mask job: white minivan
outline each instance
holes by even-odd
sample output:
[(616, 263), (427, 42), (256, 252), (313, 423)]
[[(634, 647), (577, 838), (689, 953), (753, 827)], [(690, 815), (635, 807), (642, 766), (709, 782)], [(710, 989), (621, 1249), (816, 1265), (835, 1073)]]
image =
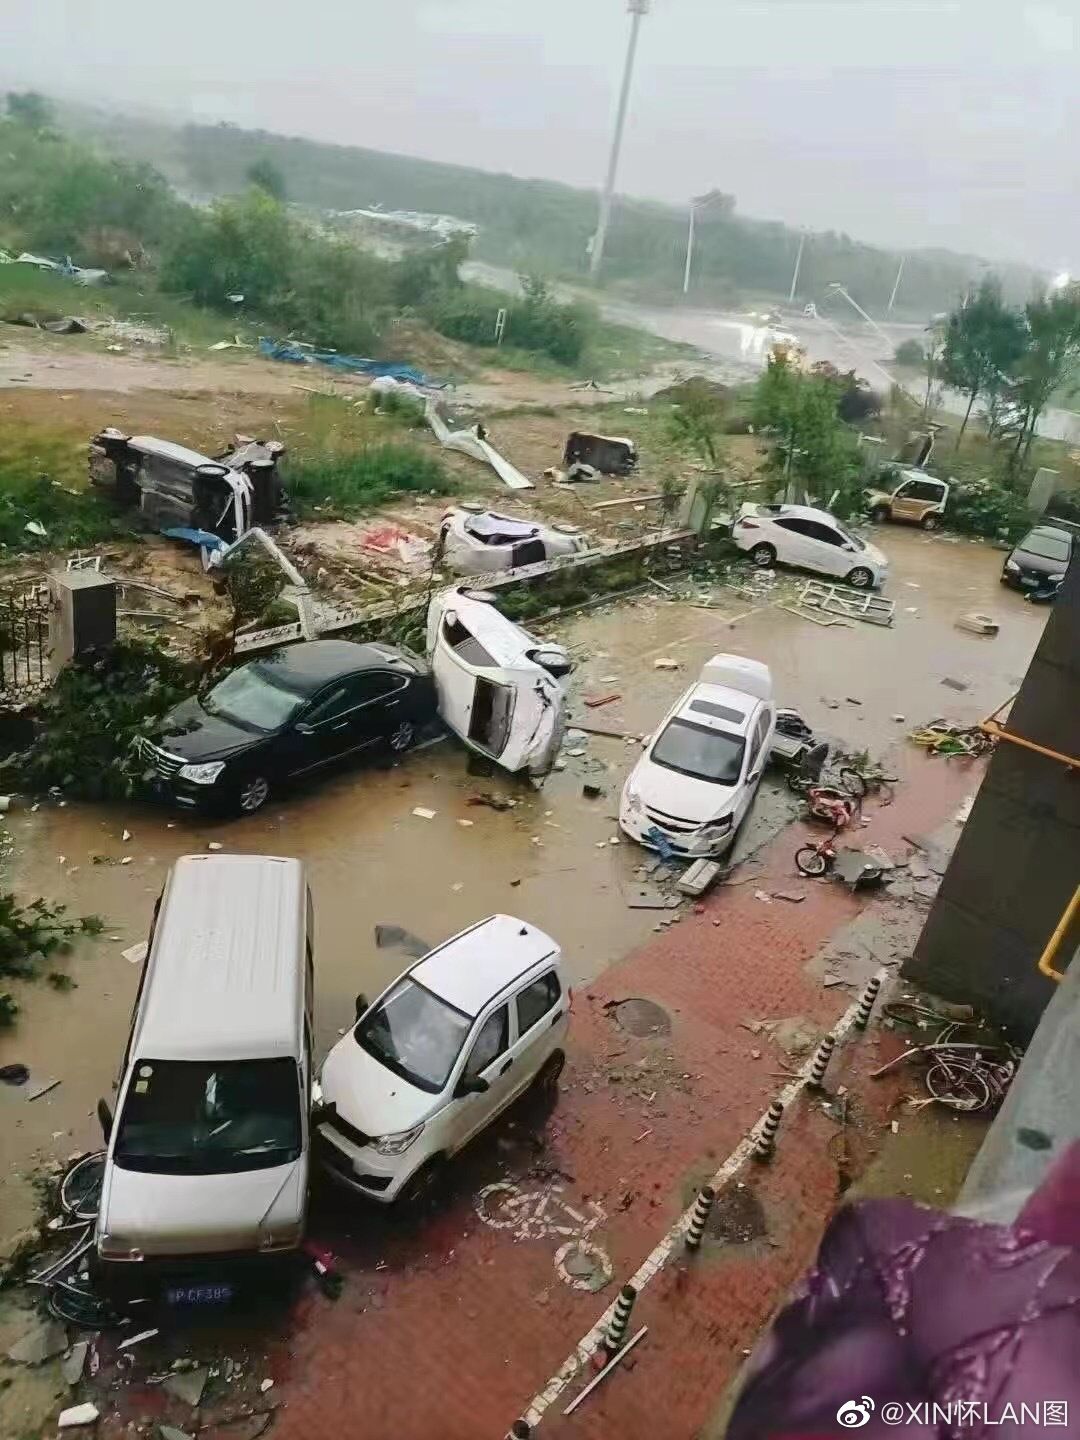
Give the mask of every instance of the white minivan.
[(419, 1203), (432, 1192), (444, 1163), (496, 1118), (516, 1097), (533, 1084), (554, 1096), (563, 1064), (571, 995), (561, 975), (561, 952), (555, 941), (531, 924), (508, 915), (494, 915), (435, 948), (404, 972), (373, 1004), (357, 996), (357, 1024), (329, 1051), (316, 1086), (314, 1123), (320, 1137), (319, 1156), (333, 1179), (379, 1202)]
[[(168, 1293), (169, 1271), (201, 1257), (218, 1260), (295, 1251), (304, 1235), (307, 1199), (313, 993), (313, 914), (301, 863), (293, 858), (207, 854), (179, 858), (158, 901), (119, 1082), (115, 1121), (103, 1100), (99, 1106), (108, 1149), (94, 1240), (95, 1270), (109, 1287), (142, 1290), (148, 1270), (166, 1284), (166, 1299), (184, 1302), (185, 1276), (175, 1297)], [(229, 1288), (222, 1275), (211, 1298), (227, 1300)]]

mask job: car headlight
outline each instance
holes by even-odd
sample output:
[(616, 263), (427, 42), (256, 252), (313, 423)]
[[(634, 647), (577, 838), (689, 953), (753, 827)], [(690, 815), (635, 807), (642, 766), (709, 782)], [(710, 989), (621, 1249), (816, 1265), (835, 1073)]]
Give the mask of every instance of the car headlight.
[(1065, 572), (1061, 572), (1059, 573), (1050, 574), (1047, 578), (1052, 583), (1059, 583), (1063, 582), (1065, 578)]
[(643, 804), (639, 795), (629, 782), (624, 786), (623, 797), (623, 804), (628, 814), (640, 814), (643, 809)]
[(126, 1244), (122, 1241), (105, 1233), (101, 1238), (98, 1244), (98, 1252), (101, 1258), (106, 1260), (129, 1263), (139, 1263), (144, 1261), (145, 1257), (141, 1249)]
[(210, 762), (212, 763), (189, 764), (184, 765), (178, 773), (179, 778), (200, 785), (209, 785), (214, 783), (225, 768), (225, 762)]
[(730, 814), (710, 822), (702, 827), (703, 831), (709, 834), (723, 835), (730, 831), (733, 821), (733, 816)]
[(1020, 567), (1016, 561), (1012, 559), (1008, 559), (1005, 563), (1005, 570), (1011, 573), (1019, 573)]
[(374, 1148), (380, 1155), (394, 1156), (402, 1154), (416, 1141), (423, 1131), (425, 1125), (421, 1124), (407, 1131), (383, 1136), (374, 1141)]

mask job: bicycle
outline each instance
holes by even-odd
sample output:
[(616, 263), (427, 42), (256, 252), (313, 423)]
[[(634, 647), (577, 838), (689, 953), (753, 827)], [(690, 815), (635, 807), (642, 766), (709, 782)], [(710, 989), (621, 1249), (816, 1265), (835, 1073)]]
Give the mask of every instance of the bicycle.
[[(838, 831), (834, 831), (831, 835), (816, 844), (807, 844), (795, 852), (795, 864), (800, 873), (812, 878), (820, 878), (832, 872), (837, 859), (837, 852), (834, 842)], [(881, 880), (883, 874), (882, 867), (865, 864), (854, 884), (874, 884)]]

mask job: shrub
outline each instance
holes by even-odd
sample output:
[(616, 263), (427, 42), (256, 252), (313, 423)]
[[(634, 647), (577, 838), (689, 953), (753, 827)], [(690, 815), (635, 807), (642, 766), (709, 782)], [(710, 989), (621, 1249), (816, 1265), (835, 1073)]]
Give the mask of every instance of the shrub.
[(1031, 516), (1023, 499), (990, 479), (957, 482), (952, 485), (947, 512), (947, 523), (962, 533), (993, 539), (1014, 541), (1022, 536), (1031, 525)]
[(152, 732), (168, 711), (194, 689), (198, 672), (147, 641), (118, 643), (107, 655), (67, 666), (36, 710), (37, 734), (27, 750), (0, 763), (0, 772), (7, 770), (10, 784), (17, 777), (20, 788), (33, 790), (58, 786), (73, 797), (93, 800), (126, 798), (137, 791), (143, 767), (133, 751), (136, 737)]
[(898, 345), (894, 352), (894, 361), (898, 365), (914, 368), (922, 367), (925, 361), (925, 353), (922, 345), (917, 339), (909, 338)]
[(304, 517), (318, 511), (326, 518), (348, 515), (374, 507), (403, 492), (449, 494), (456, 485), (439, 460), (414, 446), (394, 443), (385, 443), (346, 453), (327, 453), (294, 457), (289, 461), (287, 483), (293, 507), (298, 516)]

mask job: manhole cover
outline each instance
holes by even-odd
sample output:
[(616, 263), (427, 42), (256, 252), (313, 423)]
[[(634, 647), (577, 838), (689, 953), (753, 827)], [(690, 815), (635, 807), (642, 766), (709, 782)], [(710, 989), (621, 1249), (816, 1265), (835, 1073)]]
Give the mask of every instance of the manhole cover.
[(765, 1237), (768, 1229), (765, 1213), (756, 1193), (749, 1189), (735, 1187), (726, 1191), (718, 1197), (710, 1216), (706, 1231), (708, 1236), (729, 1244), (746, 1244)]
[(634, 1036), (644, 1038), (654, 1035), (669, 1035), (671, 1031), (671, 1021), (666, 1011), (655, 1003), (645, 999), (632, 998), (620, 1002), (614, 1009), (615, 1018), (620, 1027)]

